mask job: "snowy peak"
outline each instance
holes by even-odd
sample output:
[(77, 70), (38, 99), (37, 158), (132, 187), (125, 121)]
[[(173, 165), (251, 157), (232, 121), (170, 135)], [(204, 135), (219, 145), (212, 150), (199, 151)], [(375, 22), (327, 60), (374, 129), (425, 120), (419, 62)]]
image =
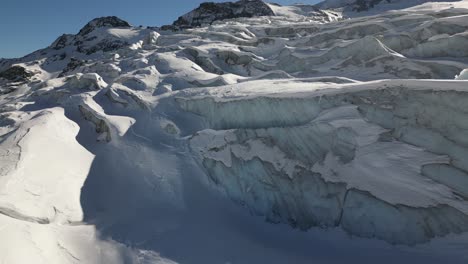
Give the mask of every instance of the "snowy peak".
[(178, 18), (173, 24), (175, 26), (185, 28), (195, 27), (212, 23), (215, 21), (235, 18), (244, 17), (271, 16), (275, 15), (272, 9), (267, 4), (260, 0), (241, 0), (236, 2), (227, 2), (221, 3), (207, 2), (200, 4), (200, 6), (192, 11)]
[(84, 36), (95, 30), (97, 28), (109, 27), (114, 28), (128, 28), (132, 26), (127, 22), (115, 16), (109, 16), (107, 17), (102, 17), (94, 19), (88, 23), (79, 31), (78, 35)]
[(126, 37), (134, 35), (132, 32), (132, 26), (127, 22), (115, 16), (111, 16), (107, 17), (102, 17), (94, 19), (85, 25), (76, 35), (70, 34), (64, 34), (51, 44), (50, 48), (58, 50), (66, 49), (68, 47), (76, 47), (76, 50), (81, 53), (92, 54), (101, 51), (109, 51), (117, 49), (130, 44)]

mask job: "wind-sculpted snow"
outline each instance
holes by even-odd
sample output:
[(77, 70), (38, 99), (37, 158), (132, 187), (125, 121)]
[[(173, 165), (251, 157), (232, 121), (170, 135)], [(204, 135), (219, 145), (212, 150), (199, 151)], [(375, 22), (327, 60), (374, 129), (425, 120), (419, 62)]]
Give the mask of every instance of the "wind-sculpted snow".
[[(13, 115), (11, 119), (17, 121), (10, 125), (15, 127), (1, 144), (2, 158), (2, 175), (0, 195), (2, 198), (0, 208), (4, 215), (23, 215), (15, 218), (27, 221), (47, 223), (52, 222), (70, 222), (81, 221), (83, 217), (79, 200), (80, 188), (84, 182), (94, 155), (87, 151), (74, 139), (79, 129), (78, 125), (67, 119), (60, 108), (52, 108), (35, 112), (31, 112), (19, 119)], [(63, 153), (67, 153), (69, 159), (61, 161), (55, 164), (51, 163), (44, 167), (43, 165), (49, 161), (58, 160)]]
[(214, 12), (202, 14), (199, 9), (184, 16), (187, 23), (174, 27), (135, 27), (116, 17), (96, 18), (75, 34), (64, 34), (48, 47), (21, 58), (0, 60), (0, 237), (0, 263), (237, 263), (466, 263), (468, 240), (468, 89), (466, 84), (468, 64), (468, 9), (467, 1), (415, 4), (416, 1), (378, 1), (367, 11), (357, 12), (337, 1), (336, 9), (326, 11), (310, 5), (283, 6), (255, 1), (241, 1), (234, 4), (205, 4), (201, 6)]

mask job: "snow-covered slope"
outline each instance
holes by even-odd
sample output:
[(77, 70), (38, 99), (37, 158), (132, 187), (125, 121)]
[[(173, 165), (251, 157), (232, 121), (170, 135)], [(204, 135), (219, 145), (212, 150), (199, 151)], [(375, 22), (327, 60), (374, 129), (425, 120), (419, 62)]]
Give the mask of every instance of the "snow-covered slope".
[(342, 10), (323, 10), (307, 5), (283, 6), (260, 3), (272, 13), (251, 12), (249, 5), (257, 0), (220, 5), (228, 13), (243, 16), (211, 17), (203, 26), (200, 9), (188, 14), (196, 23), (189, 26), (155, 28), (135, 27), (116, 17), (97, 18), (86, 25), (78, 33), (63, 35), (48, 47), (18, 59), (0, 60), (0, 236), (0, 260), (4, 263), (341, 263), (466, 263), (468, 259), (468, 86), (468, 2), (430, 2), (404, 9), (348, 19), (341, 19)]
[(460, 0), (439, 1), (425, 0), (325, 0), (316, 5), (316, 6), (323, 9), (334, 9), (341, 8), (346, 9), (351, 11), (360, 12), (368, 11), (372, 9), (377, 9), (381, 11), (385, 9), (390, 10), (400, 9), (423, 4), (429, 2), (455, 2)]
[[(345, 17), (353, 17), (373, 15), (383, 13), (383, 12), (399, 10), (427, 5), (442, 5), (446, 8), (465, 5), (464, 1), (456, 0), (445, 0), (441, 1), (427, 0), (325, 0), (316, 5), (316, 8), (329, 10), (333, 10)], [(436, 7), (434, 9), (439, 9), (442, 7)]]

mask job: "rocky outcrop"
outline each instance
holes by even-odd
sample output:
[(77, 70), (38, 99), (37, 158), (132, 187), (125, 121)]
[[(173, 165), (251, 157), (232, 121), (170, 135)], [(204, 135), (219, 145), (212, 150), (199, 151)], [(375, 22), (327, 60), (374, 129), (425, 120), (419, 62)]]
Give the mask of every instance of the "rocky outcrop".
[(25, 81), (29, 79), (30, 77), (34, 76), (34, 73), (27, 71), (24, 67), (18, 66), (13, 66), (8, 69), (4, 71), (0, 72), (0, 77), (9, 81)]
[(75, 35), (69, 34), (63, 34), (55, 41), (54, 41), (50, 47), (56, 50), (59, 50), (64, 48), (68, 45), (70, 45), (70, 42), (73, 40), (74, 36)]
[(358, 0), (352, 5), (354, 10), (358, 12), (367, 11), (372, 8), (374, 8), (374, 6), (381, 3), (381, 2), (385, 2), (389, 3), (392, 1), (390, 0)]
[(210, 2), (202, 3), (198, 8), (178, 18), (178, 20), (173, 23), (173, 26), (181, 28), (188, 28), (211, 24), (216, 21), (221, 20), (243, 17), (271, 16), (275, 15), (271, 8), (261, 0), (239, 0), (241, 1), (234, 2), (216, 3)]
[(85, 65), (85, 62), (81, 60), (75, 58), (71, 58), (68, 64), (67, 65), (59, 75), (58, 77), (62, 77), (66, 76), (66, 75), (80, 67)]
[(108, 52), (116, 50), (128, 45), (130, 44), (126, 42), (121, 40), (114, 40), (104, 39), (102, 40), (96, 44), (91, 46), (82, 45), (82, 43), (81, 42), (78, 46), (77, 50), (82, 53), (89, 55), (93, 54), (99, 51)]

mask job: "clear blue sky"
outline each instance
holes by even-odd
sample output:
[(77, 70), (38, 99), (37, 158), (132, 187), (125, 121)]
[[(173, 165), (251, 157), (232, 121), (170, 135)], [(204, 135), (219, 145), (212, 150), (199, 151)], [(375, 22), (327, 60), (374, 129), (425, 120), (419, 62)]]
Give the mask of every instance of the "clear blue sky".
[[(81, 27), (94, 18), (104, 16), (115, 15), (127, 21), (133, 25), (156, 26), (170, 23), (178, 17), (196, 7), (205, 0), (170, 0), (166, 1), (156, 0), (42, 0), (1, 0), (0, 15), (0, 58), (10, 58), (22, 56), (36, 50), (47, 46), (63, 33), (77, 33)], [(286, 5), (298, 2), (307, 3), (316, 3), (320, 0), (271, 0), (274, 2)], [(214, 2), (226, 2), (222, 0), (210, 0)]]

